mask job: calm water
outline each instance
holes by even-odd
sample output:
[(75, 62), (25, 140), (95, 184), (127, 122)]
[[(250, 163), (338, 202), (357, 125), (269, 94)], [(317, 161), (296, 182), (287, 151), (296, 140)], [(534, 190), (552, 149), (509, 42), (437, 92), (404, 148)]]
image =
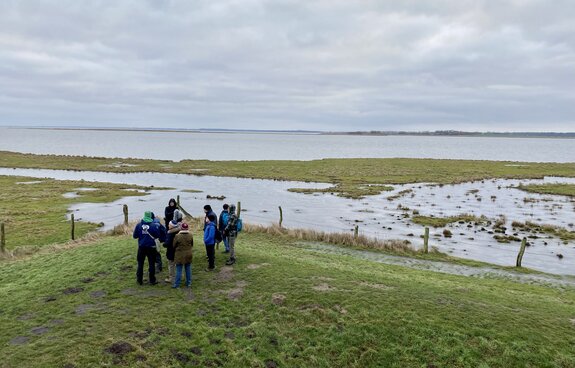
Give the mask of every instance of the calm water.
[(184, 159), (233, 160), (262, 160), (266, 159), (289, 160), (308, 160), (326, 158), (388, 158), (392, 157), (419, 158), (496, 160), (548, 162), (575, 162), (575, 140), (569, 139), (497, 138), (455, 137), (377, 136), (345, 136), (278, 134), (206, 133), (146, 132), (137, 131), (133, 132), (42, 130), (0, 128), (0, 150), (41, 154), (53, 154), (165, 159), (178, 161)]

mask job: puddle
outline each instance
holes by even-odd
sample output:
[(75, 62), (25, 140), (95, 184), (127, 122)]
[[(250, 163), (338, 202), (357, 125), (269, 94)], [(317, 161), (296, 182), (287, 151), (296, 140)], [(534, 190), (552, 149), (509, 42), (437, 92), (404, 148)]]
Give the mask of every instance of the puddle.
[[(149, 195), (141, 197), (127, 197), (111, 203), (89, 203), (72, 205), (69, 209), (79, 220), (105, 224), (101, 230), (108, 230), (123, 222), (122, 204), (129, 205), (129, 219), (139, 219), (147, 209), (161, 215), (169, 199), (180, 195), (182, 206), (193, 215), (201, 215), (203, 205), (210, 203), (218, 215), (224, 202), (231, 203), (242, 202), (242, 216), (245, 222), (268, 225), (279, 221), (279, 205), (283, 210), (283, 226), (289, 228), (307, 228), (329, 232), (352, 232), (357, 224), (360, 234), (381, 239), (396, 239), (409, 240), (415, 248), (423, 247), (424, 227), (413, 223), (411, 219), (415, 210), (422, 216), (453, 216), (466, 213), (487, 218), (494, 222), (500, 215), (505, 215), (506, 235), (520, 238), (534, 234), (510, 227), (513, 221), (555, 225), (575, 231), (575, 199), (563, 196), (542, 195), (520, 191), (513, 186), (546, 183), (575, 183), (575, 178), (559, 178), (549, 177), (539, 180), (490, 180), (452, 185), (411, 184), (394, 186), (394, 190), (359, 200), (346, 199), (328, 194), (306, 195), (286, 191), (290, 188), (327, 188), (328, 184), (155, 173), (128, 173), (79, 172), (59, 170), (15, 169), (0, 168), (0, 175), (94, 181), (175, 188), (163, 191), (152, 190)], [(472, 259), (505, 266), (514, 266), (520, 243), (499, 244), (494, 238), (493, 229), (466, 223), (454, 223), (445, 227), (452, 233), (450, 238), (444, 236), (443, 228), (431, 228), (430, 246), (457, 257)], [(565, 244), (557, 238), (550, 238), (537, 234), (541, 238), (531, 239), (523, 260), (523, 266), (550, 273), (575, 275), (575, 241)], [(199, 193), (185, 192), (190, 189), (226, 196), (226, 200), (208, 199)]]

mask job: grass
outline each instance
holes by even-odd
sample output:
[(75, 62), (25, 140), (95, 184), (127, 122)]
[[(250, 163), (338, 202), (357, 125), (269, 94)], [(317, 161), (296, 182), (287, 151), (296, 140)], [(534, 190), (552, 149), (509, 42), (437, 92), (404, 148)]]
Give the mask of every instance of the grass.
[(528, 192), (533, 193), (543, 194), (560, 195), (575, 197), (575, 184), (531, 184), (527, 185), (520, 185), (515, 188)]
[[(0, 186), (2, 190), (0, 194), (0, 222), (5, 223), (6, 235), (6, 248), (10, 250), (23, 245), (38, 246), (66, 241), (70, 238), (70, 223), (66, 218), (69, 206), (75, 203), (98, 202), (111, 202), (124, 196), (141, 196), (146, 194), (135, 189), (149, 189), (130, 185), (126, 185), (80, 181), (64, 181), (49, 179), (36, 179), (24, 177), (16, 177), (0, 176)], [(75, 228), (76, 237), (81, 237), (87, 233), (98, 228), (99, 224), (83, 222), (77, 222)], [(64, 198), (63, 193), (76, 192), (78, 196), (74, 198)], [(78, 191), (77, 188), (91, 188), (96, 190), (84, 191)]]
[[(23, 260), (3, 262), (0, 283), (0, 347), (2, 367), (113, 366), (142, 367), (214, 366), (233, 367), (431, 367), (575, 367), (574, 291), (514, 283), (510, 281), (455, 276), (363, 261), (351, 257), (310, 252), (297, 246), (298, 239), (255, 232), (242, 234), (238, 241), (238, 263), (232, 268), (222, 269), (223, 256), (217, 255), (218, 274), (199, 271), (206, 266), (198, 231), (194, 229), (196, 240), (192, 292), (171, 289), (164, 285), (139, 287), (135, 283), (135, 241), (126, 236), (106, 237), (81, 247), (37, 255)], [(22, 346), (12, 343), (27, 340)]]
[(533, 233), (542, 233), (554, 236), (564, 241), (565, 244), (572, 240), (575, 240), (575, 231), (571, 231), (565, 228), (553, 225), (533, 223), (528, 221), (524, 223), (514, 221), (511, 227), (525, 231), (529, 231)]
[[(442, 184), (450, 184), (494, 178), (532, 179), (552, 176), (575, 177), (575, 163), (522, 163), (519, 167), (512, 162), (494, 161), (415, 159), (394, 158), (390, 159), (327, 159), (308, 161), (227, 161), (185, 160), (178, 162), (159, 160), (105, 158), (74, 156), (37, 155), (0, 151), (0, 167), (37, 168), (119, 172), (158, 172), (205, 175), (331, 183), (335, 187), (319, 190), (315, 192), (332, 192), (338, 195), (353, 198), (357, 198), (380, 193), (389, 185), (422, 182)], [(301, 193), (310, 191), (295, 188)]]
[(461, 215), (445, 217), (423, 216), (420, 215), (412, 217), (412, 222), (421, 225), (425, 226), (440, 227), (444, 227), (451, 223), (458, 222), (468, 222), (479, 223), (486, 222), (487, 218), (484, 216), (479, 217), (474, 215), (468, 214), (461, 214)]

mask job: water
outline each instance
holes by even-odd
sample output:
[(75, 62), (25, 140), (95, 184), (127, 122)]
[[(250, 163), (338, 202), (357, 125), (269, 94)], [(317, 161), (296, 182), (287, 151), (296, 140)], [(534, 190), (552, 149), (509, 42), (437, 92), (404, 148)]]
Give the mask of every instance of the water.
[(392, 157), (415, 158), (493, 160), (547, 162), (575, 162), (575, 140), (569, 139), (450, 137), (399, 136), (366, 136), (279, 134), (209, 133), (99, 131), (14, 129), (0, 127), (0, 150), (40, 154), (80, 155), (107, 157), (161, 159), (178, 161), (184, 159), (232, 160), (307, 160), (327, 158), (388, 158)]
[[(246, 222), (265, 224), (277, 223), (279, 216), (278, 206), (283, 206), (284, 226), (291, 228), (308, 228), (331, 232), (351, 232), (357, 223), (361, 234), (382, 239), (407, 239), (416, 247), (422, 247), (423, 227), (415, 224), (406, 215), (411, 215), (415, 209), (422, 215), (448, 216), (469, 213), (494, 219), (500, 215), (505, 215), (508, 229), (512, 221), (529, 221), (560, 226), (573, 230), (575, 202), (567, 197), (526, 193), (511, 187), (520, 184), (551, 182), (575, 183), (575, 179), (563, 178), (546, 178), (542, 180), (496, 180), (441, 186), (431, 186), (423, 184), (398, 185), (393, 192), (388, 192), (362, 200), (353, 200), (325, 194), (310, 195), (288, 192), (288, 188), (326, 188), (328, 184), (321, 184), (189, 175), (150, 173), (135, 173), (127, 174), (54, 170), (0, 169), (0, 175), (7, 175), (119, 183), (175, 188), (167, 191), (151, 191), (149, 196), (129, 197), (107, 204), (78, 204), (71, 207), (77, 219), (104, 224), (105, 230), (123, 221), (122, 204), (128, 204), (131, 218), (139, 218), (148, 209), (162, 215), (169, 198), (180, 194), (183, 207), (193, 214), (201, 213), (204, 204), (211, 204), (218, 214), (224, 201), (206, 200), (206, 195), (225, 195), (227, 204), (242, 201), (242, 208), (246, 210), (242, 215)], [(492, 234), (481, 230), (481, 226), (455, 223), (447, 227), (454, 233), (452, 238), (442, 237), (442, 229), (431, 229), (430, 245), (458, 257), (483, 261), (506, 266), (514, 266), (520, 243), (501, 244), (495, 241)], [(531, 240), (523, 261), (523, 266), (551, 273), (575, 275), (575, 242), (564, 244), (560, 239), (543, 237)], [(413, 191), (397, 199), (389, 200), (390, 196), (409, 188)], [(202, 190), (202, 194), (182, 192), (191, 189)], [(531, 234), (517, 233), (521, 237)], [(565, 257), (559, 260), (558, 254)]]

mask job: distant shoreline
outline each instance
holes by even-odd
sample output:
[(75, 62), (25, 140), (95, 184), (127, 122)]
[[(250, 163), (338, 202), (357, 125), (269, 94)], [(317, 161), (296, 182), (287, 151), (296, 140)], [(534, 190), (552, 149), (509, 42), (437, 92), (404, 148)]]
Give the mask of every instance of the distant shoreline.
[(142, 132), (175, 133), (207, 133), (240, 134), (284, 134), (307, 135), (338, 135), (361, 136), (407, 136), (452, 137), (479, 137), (502, 138), (550, 138), (571, 139), (575, 139), (575, 132), (477, 132), (455, 131), (422, 131), (418, 132), (408, 131), (357, 131), (341, 132), (319, 131), (293, 130), (245, 130), (223, 129), (185, 129), (181, 128), (175, 129), (134, 128), (120, 127), (121, 128), (105, 127), (101, 128), (97, 127), (26, 127), (6, 126), (3, 128), (14, 129), (48, 130), (83, 131), (97, 131)]

